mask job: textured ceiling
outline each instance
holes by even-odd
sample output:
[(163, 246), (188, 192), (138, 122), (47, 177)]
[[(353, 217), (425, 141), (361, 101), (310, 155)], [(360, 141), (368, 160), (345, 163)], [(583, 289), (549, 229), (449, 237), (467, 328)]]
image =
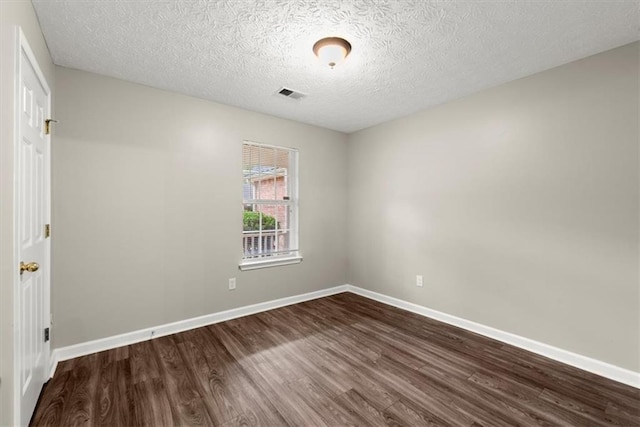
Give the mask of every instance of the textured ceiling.
[[(55, 64), (106, 75), (345, 132), (351, 132), (409, 114), (487, 88), (640, 39), (639, 38), (639, 2), (606, 0), (536, 1), (317, 0), (142, 1), (34, 0), (33, 2)], [(315, 41), (326, 36), (342, 36), (350, 41), (354, 50), (343, 64), (332, 70), (320, 64), (311, 51)], [(309, 95), (299, 102), (273, 94), (283, 85)]]

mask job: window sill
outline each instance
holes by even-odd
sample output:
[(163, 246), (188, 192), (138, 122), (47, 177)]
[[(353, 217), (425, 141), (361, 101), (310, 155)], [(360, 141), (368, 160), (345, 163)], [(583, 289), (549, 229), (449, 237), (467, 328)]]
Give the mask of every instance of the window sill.
[(251, 270), (271, 267), (287, 265), (296, 264), (300, 263), (304, 259), (300, 256), (291, 256), (291, 257), (271, 259), (267, 260), (262, 259), (255, 261), (243, 261), (239, 266), (240, 271), (246, 271)]

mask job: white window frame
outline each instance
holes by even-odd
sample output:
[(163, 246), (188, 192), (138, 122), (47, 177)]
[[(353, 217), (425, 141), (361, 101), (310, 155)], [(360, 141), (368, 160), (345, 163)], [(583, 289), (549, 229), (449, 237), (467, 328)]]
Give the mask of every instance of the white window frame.
[(289, 206), (288, 218), (289, 236), (289, 248), (293, 248), (285, 254), (277, 255), (270, 255), (264, 254), (257, 257), (246, 258), (244, 252), (238, 268), (243, 271), (276, 266), (295, 264), (300, 263), (303, 259), (300, 253), (299, 243), (299, 153), (297, 149), (293, 148), (266, 144), (245, 140), (242, 144), (242, 150), (247, 145), (259, 147), (277, 149), (289, 152), (289, 163), (285, 179), (289, 190), (289, 200), (252, 199), (248, 200), (244, 199), (244, 192), (243, 190), (242, 210), (248, 204), (257, 204), (282, 205)]

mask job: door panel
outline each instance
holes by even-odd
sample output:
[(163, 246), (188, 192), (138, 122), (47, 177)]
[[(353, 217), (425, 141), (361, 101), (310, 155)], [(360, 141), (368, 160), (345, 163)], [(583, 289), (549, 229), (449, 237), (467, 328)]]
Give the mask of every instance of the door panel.
[(49, 344), (44, 342), (44, 329), (48, 327), (49, 243), (44, 234), (44, 228), (49, 216), (49, 143), (48, 136), (44, 134), (44, 121), (49, 113), (50, 97), (46, 82), (41, 81), (35, 65), (25, 50), (21, 49), (19, 81), (19, 137), (16, 149), (19, 181), (17, 185), (17, 208), (18, 252), (19, 260), (25, 263), (37, 263), (40, 267), (35, 271), (25, 271), (20, 274), (18, 296), (19, 323), (17, 327), (18, 345), (17, 361), (20, 399), (20, 412), (19, 421), (22, 426), (28, 424), (43, 385), (48, 375), (48, 364)]

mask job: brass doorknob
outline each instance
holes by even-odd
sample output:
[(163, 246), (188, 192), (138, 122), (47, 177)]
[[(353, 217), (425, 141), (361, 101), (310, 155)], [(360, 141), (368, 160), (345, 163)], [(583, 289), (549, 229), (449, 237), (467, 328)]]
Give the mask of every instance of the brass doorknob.
[(20, 264), (20, 274), (24, 274), (24, 271), (33, 272), (37, 271), (39, 268), (39, 264), (35, 262), (26, 263), (22, 262)]

